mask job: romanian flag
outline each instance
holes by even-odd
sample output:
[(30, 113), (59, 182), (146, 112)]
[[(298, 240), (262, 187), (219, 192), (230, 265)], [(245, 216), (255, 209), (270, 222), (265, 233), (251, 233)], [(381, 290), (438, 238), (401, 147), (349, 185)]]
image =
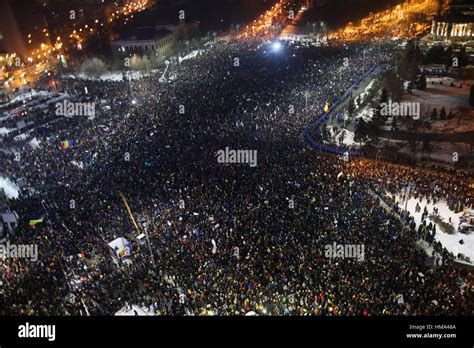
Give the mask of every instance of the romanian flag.
[(69, 148), (73, 145), (73, 142), (68, 140), (63, 140), (65, 141), (62, 141), (60, 145), (61, 147), (61, 149), (65, 150)]
[(330, 108), (329, 107), (330, 105), (328, 101), (327, 100), (324, 107), (324, 111), (325, 113), (329, 112)]
[(29, 225), (32, 226), (33, 226), (39, 223), (42, 223), (44, 219), (43, 217), (35, 217), (29, 221)]

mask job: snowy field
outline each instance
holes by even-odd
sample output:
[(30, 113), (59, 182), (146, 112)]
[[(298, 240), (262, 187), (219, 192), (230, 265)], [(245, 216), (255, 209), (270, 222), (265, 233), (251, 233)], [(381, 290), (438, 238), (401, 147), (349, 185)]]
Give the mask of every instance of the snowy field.
[(418, 141), (415, 154), (407, 141), (383, 138), (379, 138), (379, 143), (375, 146), (378, 148), (385, 148), (390, 147), (395, 148), (397, 152), (408, 155), (418, 161), (429, 162), (429, 161), (446, 163), (446, 164), (450, 165), (454, 164), (453, 159), (453, 153), (456, 152), (461, 156), (468, 154), (470, 150), (470, 145), (465, 143), (439, 142), (429, 142), (430, 147), (429, 151), (423, 150), (423, 142), (419, 142)]
[[(420, 129), (420, 133), (461, 133), (465, 132), (474, 131), (474, 110), (467, 113), (463, 113), (460, 118), (456, 117), (450, 120), (431, 120), (431, 112), (426, 116), (422, 114), (420, 118), (421, 121), (429, 121), (429, 128), (424, 127)], [(406, 119), (400, 118), (397, 121), (397, 130), (408, 131)], [(392, 130), (392, 122), (393, 118), (391, 115), (387, 120), (387, 121), (384, 125), (380, 127), (382, 130), (386, 130), (388, 131)], [(438, 113), (441, 109), (437, 109)], [(449, 109), (447, 112), (449, 113)]]
[[(439, 215), (446, 223), (451, 217), (451, 223), (454, 227), (454, 230), (457, 231), (458, 227), (460, 223), (460, 219), (463, 214), (462, 212), (456, 214), (451, 210), (449, 208), (445, 201), (438, 202), (434, 205), (432, 202), (428, 204), (426, 199), (416, 199), (412, 197), (408, 200), (407, 209), (414, 218), (417, 228), (423, 223), (421, 219), (425, 205), (428, 211), (427, 223), (434, 222), (430, 220), (429, 215), (433, 214), (433, 208), (436, 207), (439, 211)], [(444, 233), (437, 223), (435, 239), (441, 243), (445, 248), (456, 256), (461, 253), (470, 258), (472, 264), (474, 264), (474, 234), (472, 233), (468, 235), (456, 232), (452, 234)], [(400, 208), (404, 209), (405, 203), (400, 194), (395, 197)], [(415, 212), (417, 201), (421, 207), (420, 212)], [(465, 243), (463, 244), (458, 243), (462, 239)]]
[[(85, 73), (73, 74), (69, 74), (62, 76), (65, 77), (75, 79), (91, 80), (112, 81), (123, 81), (124, 76), (124, 72), (120, 71), (109, 71), (97, 77)], [(129, 79), (133, 80), (140, 79), (144, 77), (152, 75), (161, 71), (157, 69), (155, 69), (148, 71), (126, 71), (125, 76)], [(192, 59), (196, 57), (206, 51), (201, 49), (199, 50), (195, 50), (191, 52), (187, 55), (183, 57), (179, 57), (179, 61), (180, 63), (186, 60)], [(211, 42), (207, 42), (206, 46), (210, 47), (214, 44)]]
[[(444, 77), (444, 78), (427, 79), (427, 87), (425, 91), (413, 90), (411, 94), (405, 94), (402, 100), (404, 102), (418, 102), (429, 105), (438, 109), (438, 111), (443, 107), (445, 107), (446, 111), (457, 109), (461, 107), (469, 107), (469, 98), (470, 86), (474, 81), (465, 81), (465, 82), (460, 89), (459, 87), (463, 81), (451, 79), (453, 78)], [(453, 88), (449, 85), (453, 83)], [(440, 82), (444, 83), (441, 86)]]
[(331, 139), (330, 142), (339, 146), (345, 145), (346, 146), (356, 147), (357, 148), (363, 145), (365, 143), (361, 143), (354, 141), (355, 133), (348, 130), (344, 128), (341, 129), (339, 126), (337, 130), (335, 130), (335, 127), (330, 126), (326, 126), (326, 128), (329, 133)]

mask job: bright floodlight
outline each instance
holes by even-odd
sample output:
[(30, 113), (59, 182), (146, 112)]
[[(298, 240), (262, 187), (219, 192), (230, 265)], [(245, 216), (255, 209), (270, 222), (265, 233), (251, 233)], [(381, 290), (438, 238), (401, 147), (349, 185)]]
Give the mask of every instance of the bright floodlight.
[(282, 47), (282, 44), (279, 42), (274, 42), (272, 46), (273, 47), (273, 51), (280, 51)]

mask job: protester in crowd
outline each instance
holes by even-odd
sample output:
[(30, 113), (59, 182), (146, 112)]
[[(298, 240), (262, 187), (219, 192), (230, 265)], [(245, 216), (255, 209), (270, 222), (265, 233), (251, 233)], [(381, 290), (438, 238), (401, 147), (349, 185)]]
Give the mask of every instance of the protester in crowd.
[[(470, 275), (454, 267), (452, 255), (446, 252), (442, 267), (433, 268), (425, 264), (426, 255), (413, 244), (422, 232), (407, 233), (403, 222), (380, 206), (369, 190), (395, 192), (408, 183), (414, 185), (413, 195), (447, 200), (450, 205), (467, 201), (466, 178), (420, 173), (415, 170), (357, 160), (346, 162), (334, 155), (311, 150), (301, 136), (304, 128), (322, 111), (326, 101), (333, 102), (378, 59), (375, 53), (362, 54), (367, 45), (315, 47), (285, 47), (281, 52), (273, 52), (267, 43), (254, 39), (216, 43), (195, 58), (171, 65), (169, 75), (176, 77), (167, 83), (159, 82), (163, 70), (143, 78), (118, 82), (63, 79), (58, 85), (75, 100), (100, 104), (95, 119), (54, 117), (54, 105), (39, 117), (47, 123), (31, 133), (42, 145), (33, 151), (26, 141), (4, 138), (4, 145), (21, 153), (21, 161), (15, 161), (13, 153), (0, 158), (3, 174), (13, 179), (26, 178), (30, 189), (11, 205), (21, 215), (20, 228), (11, 238), (17, 243), (37, 243), (40, 250), (40, 261), (6, 260), (10, 275), (0, 273), (5, 285), (0, 292), (0, 315), (110, 315), (134, 303), (161, 315), (244, 315), (252, 311), (259, 315), (445, 315), (472, 314), (472, 288), (458, 286)], [(116, 266), (112, 261), (107, 243), (121, 235), (133, 242), (131, 265)], [(218, 163), (216, 153), (227, 148), (257, 151), (258, 165)], [(325, 246), (334, 244), (364, 245), (364, 260), (327, 256)], [(120, 195), (124, 194), (141, 230), (147, 229), (154, 261), (146, 244), (140, 244)], [(41, 213), (45, 222), (29, 227), (29, 217)], [(339, 70), (347, 56), (351, 63), (342, 75)], [(73, 145), (65, 149), (59, 144), (67, 139)]]

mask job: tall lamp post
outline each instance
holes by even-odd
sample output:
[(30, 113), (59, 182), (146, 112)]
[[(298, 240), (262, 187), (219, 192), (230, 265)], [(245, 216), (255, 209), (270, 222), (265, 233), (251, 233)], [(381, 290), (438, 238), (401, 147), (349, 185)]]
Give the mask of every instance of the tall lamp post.
[[(125, 196), (120, 192), (119, 193), (119, 194), (126, 208), (130, 218), (139, 236), (141, 234), (140, 230), (134, 218)], [(155, 267), (155, 262), (148, 233), (147, 228), (145, 228), (145, 234), (147, 241), (148, 246), (152, 261), (152, 263)]]

